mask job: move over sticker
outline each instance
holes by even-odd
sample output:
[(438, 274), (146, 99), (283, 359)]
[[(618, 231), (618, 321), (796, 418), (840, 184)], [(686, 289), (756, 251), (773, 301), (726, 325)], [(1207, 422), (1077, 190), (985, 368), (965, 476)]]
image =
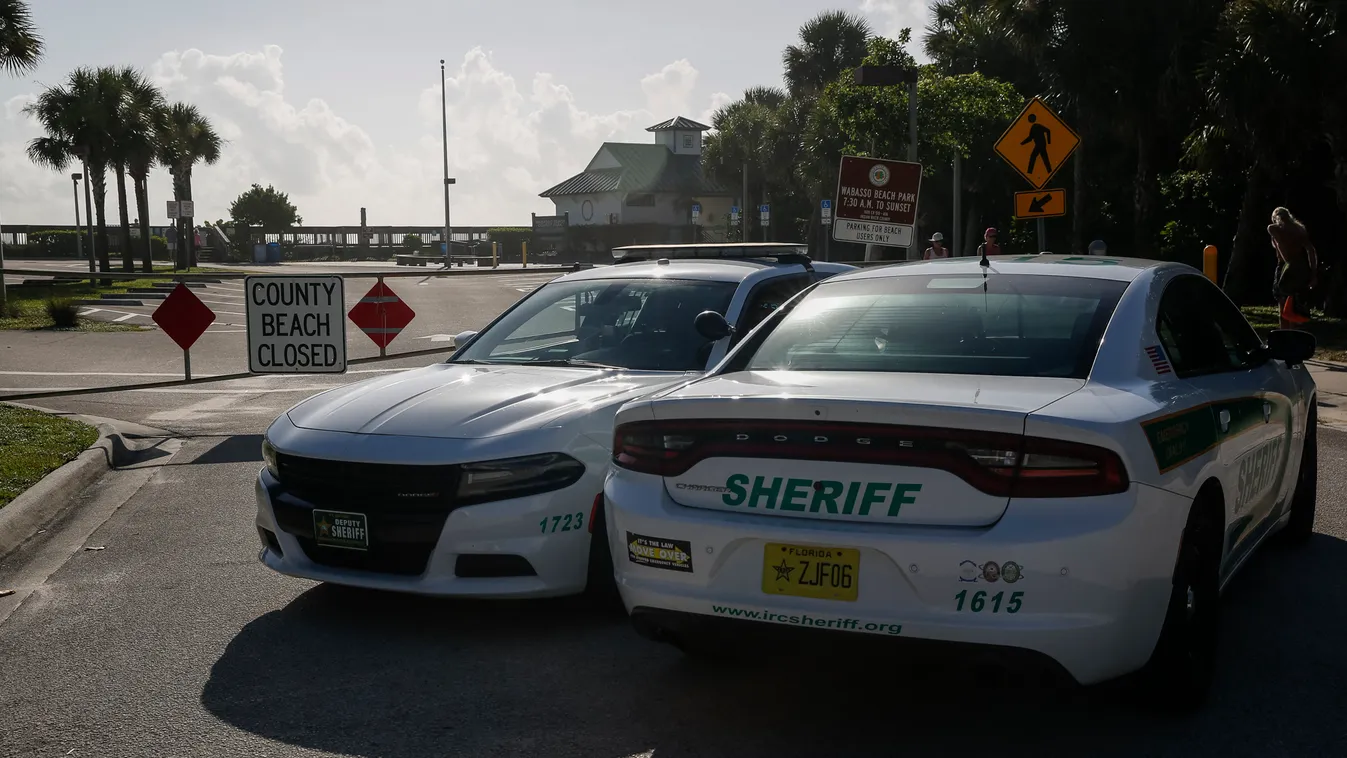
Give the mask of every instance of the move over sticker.
[(627, 540), (630, 562), (656, 568), (686, 572), (693, 572), (690, 541), (672, 540), (649, 537), (627, 532)]

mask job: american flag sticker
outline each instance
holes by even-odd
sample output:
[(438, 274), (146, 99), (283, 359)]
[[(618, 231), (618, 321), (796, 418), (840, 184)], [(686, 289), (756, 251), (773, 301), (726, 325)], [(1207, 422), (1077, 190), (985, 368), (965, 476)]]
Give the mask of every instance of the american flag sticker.
[(1145, 351), (1156, 373), (1162, 375), (1171, 373), (1172, 369), (1161, 347), (1157, 345), (1145, 347)]

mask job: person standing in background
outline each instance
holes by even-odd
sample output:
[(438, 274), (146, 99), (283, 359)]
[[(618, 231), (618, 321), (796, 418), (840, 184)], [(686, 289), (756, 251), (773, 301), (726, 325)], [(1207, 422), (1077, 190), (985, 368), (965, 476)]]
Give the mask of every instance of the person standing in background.
[(1274, 293), (1281, 308), (1281, 328), (1292, 328), (1309, 320), (1308, 304), (1304, 300), (1315, 285), (1318, 265), (1317, 252), (1304, 225), (1285, 207), (1277, 207), (1272, 214), (1272, 222), (1267, 229), (1277, 255), (1279, 266), (1274, 278)]
[(926, 249), (923, 256), (923, 260), (941, 259), (950, 257), (950, 250), (943, 245), (943, 234), (937, 231), (929, 240), (931, 246)]
[(984, 243), (978, 246), (976, 253), (979, 257), (1001, 255), (1002, 253), (1001, 247), (997, 243), (997, 229), (993, 227), (985, 230), (984, 235)]

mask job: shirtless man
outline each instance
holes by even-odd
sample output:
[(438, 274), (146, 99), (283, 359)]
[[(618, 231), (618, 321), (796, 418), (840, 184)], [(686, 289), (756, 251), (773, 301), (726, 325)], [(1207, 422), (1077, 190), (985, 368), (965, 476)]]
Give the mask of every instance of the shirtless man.
[(1282, 309), (1281, 328), (1292, 328), (1296, 325), (1308, 321), (1308, 303), (1304, 302), (1315, 282), (1318, 265), (1317, 252), (1303, 224), (1285, 207), (1278, 207), (1273, 211), (1272, 222), (1267, 228), (1278, 257), (1279, 267), (1274, 283), (1274, 289), (1279, 305), (1284, 306), (1287, 299), (1291, 300), (1291, 309)]

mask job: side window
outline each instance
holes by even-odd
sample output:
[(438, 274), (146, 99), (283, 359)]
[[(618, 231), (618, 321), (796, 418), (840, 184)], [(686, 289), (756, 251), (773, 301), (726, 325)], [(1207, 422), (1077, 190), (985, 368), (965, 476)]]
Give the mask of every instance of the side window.
[(736, 333), (732, 342), (736, 343), (784, 303), (811, 283), (811, 278), (807, 275), (793, 275), (775, 278), (758, 284), (748, 297), (736, 328)]
[(1200, 276), (1185, 276), (1176, 279), (1167, 286), (1157, 316), (1157, 331), (1161, 342), (1173, 365), (1177, 376), (1186, 377), (1241, 370), (1252, 367), (1254, 355), (1261, 342), (1237, 308), (1210, 282)]

